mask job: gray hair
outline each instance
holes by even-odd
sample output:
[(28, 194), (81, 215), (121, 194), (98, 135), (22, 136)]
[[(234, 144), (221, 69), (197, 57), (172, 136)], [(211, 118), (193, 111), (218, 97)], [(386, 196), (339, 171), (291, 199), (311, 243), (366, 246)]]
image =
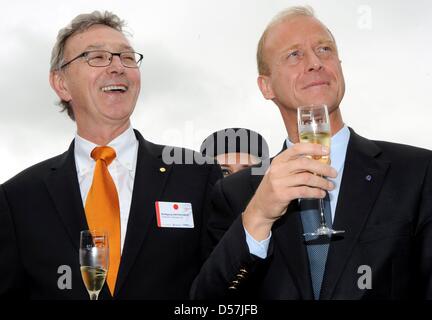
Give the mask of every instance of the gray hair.
[[(125, 22), (116, 15), (107, 11), (102, 12), (98, 11), (86, 14), (81, 14), (77, 16), (71, 21), (69, 25), (59, 31), (57, 37), (56, 42), (52, 50), (50, 65), (50, 72), (60, 71), (64, 62), (64, 53), (66, 41), (74, 34), (82, 32), (97, 24), (108, 26), (118, 31), (123, 32), (123, 28), (125, 27)], [(69, 102), (62, 100), (58, 104), (62, 107), (62, 111), (66, 111), (72, 120), (75, 120), (72, 108)]]
[(266, 39), (270, 30), (276, 25), (282, 22), (285, 22), (296, 17), (303, 16), (316, 18), (313, 9), (309, 6), (295, 6), (284, 10), (277, 14), (271, 21), (267, 26), (262, 35), (259, 41), (257, 51), (257, 61), (258, 71), (260, 75), (270, 75), (270, 68), (265, 60), (264, 53), (264, 47)]

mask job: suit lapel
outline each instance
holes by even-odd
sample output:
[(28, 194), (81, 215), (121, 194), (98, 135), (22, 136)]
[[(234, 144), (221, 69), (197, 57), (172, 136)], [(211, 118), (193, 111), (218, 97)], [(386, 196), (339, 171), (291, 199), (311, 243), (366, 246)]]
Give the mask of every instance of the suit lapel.
[(377, 145), (371, 141), (358, 136), (352, 129), (347, 152), (335, 216), (333, 227), (337, 230), (345, 230), (345, 233), (339, 239), (335, 238), (330, 245), (322, 287), (321, 299), (331, 299), (340, 277), (350, 256), (372, 208), (376, 198), (381, 188), (389, 163), (376, 158), (381, 152)]
[(306, 247), (304, 243), (303, 230), (300, 214), (300, 209), (298, 203), (295, 199), (289, 206), (284, 216), (276, 222), (273, 228), (274, 236), (274, 241), (276, 242), (285, 263), (300, 294), (300, 299), (304, 299), (308, 300), (313, 299), (313, 292), (311, 278), (309, 270), (309, 262)]
[[(52, 166), (51, 171), (45, 180), (45, 184), (47, 188), (61, 221), (76, 251), (76, 257), (79, 258), (79, 251), (80, 231), (89, 229), (87, 223), (77, 176), (74, 152), (74, 140), (67, 151), (62, 155), (57, 163)], [(100, 293), (100, 299), (112, 299), (106, 283)], [(88, 293), (83, 293), (84, 298)]]
[[(148, 142), (135, 129), (135, 133), (139, 142), (137, 162), (131, 205), (124, 247), (122, 254), (121, 262), (115, 290), (115, 296), (124, 284), (128, 273), (133, 265), (136, 258), (152, 224), (156, 224), (155, 215), (155, 199), (159, 199), (162, 193), (165, 184), (171, 172), (171, 166), (163, 163), (162, 158), (162, 147), (160, 149)], [(164, 172), (159, 171), (162, 166), (166, 171)]]
[(88, 229), (81, 197), (80, 193), (74, 157), (74, 142), (72, 142), (67, 152), (63, 154), (57, 164), (56, 164), (51, 168), (51, 172), (44, 181), (46, 185), (49, 193), (62, 222), (70, 238), (70, 239), (77, 251), (79, 250), (80, 231)]

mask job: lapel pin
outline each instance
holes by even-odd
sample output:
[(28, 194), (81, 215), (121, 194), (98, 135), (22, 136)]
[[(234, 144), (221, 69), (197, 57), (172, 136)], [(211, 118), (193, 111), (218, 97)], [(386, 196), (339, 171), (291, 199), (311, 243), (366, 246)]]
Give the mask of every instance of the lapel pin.
[(162, 173), (166, 172), (166, 168), (162, 167), (158, 169), (160, 170), (159, 171)]
[(371, 175), (367, 175), (365, 178), (366, 180), (370, 182), (372, 180), (372, 176)]

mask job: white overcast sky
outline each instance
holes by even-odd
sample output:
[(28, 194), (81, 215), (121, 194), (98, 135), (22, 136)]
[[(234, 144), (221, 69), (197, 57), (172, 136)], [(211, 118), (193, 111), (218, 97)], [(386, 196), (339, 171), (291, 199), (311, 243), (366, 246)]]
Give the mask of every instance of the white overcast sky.
[(247, 127), (262, 133), (269, 143), (271, 154), (278, 152), (287, 134), (276, 106), (262, 97), (256, 84), (255, 50), (258, 39), (266, 25), (277, 12), (292, 5), (309, 4), (314, 8), (318, 17), (330, 28), (337, 40), (346, 80), (346, 94), (341, 106), (345, 122), (359, 133), (372, 139), (393, 141), (432, 149), (432, 40), (432, 1), (382, 0), (367, 1), (347, 0), (292, 1), (272, 0), (153, 0), (55, 1), (14, 0), (3, 4), (0, 25), (0, 38), (2, 42), (0, 53), (0, 158), (0, 183), (31, 165), (61, 153), (68, 147), (75, 133), (75, 125), (55, 104), (57, 99), (48, 82), (49, 57), (58, 31), (78, 14), (98, 10), (111, 10), (126, 21), (133, 36), (131, 40), (136, 50), (144, 54), (141, 95), (131, 122), (148, 139), (154, 142), (198, 149), (202, 140), (213, 131), (228, 127)]

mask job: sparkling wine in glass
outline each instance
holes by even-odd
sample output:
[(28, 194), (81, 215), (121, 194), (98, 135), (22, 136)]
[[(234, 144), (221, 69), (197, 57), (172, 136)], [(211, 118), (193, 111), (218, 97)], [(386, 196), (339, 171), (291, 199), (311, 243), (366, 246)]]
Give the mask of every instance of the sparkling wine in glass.
[[(330, 123), (327, 105), (317, 105), (315, 106), (302, 106), (297, 109), (298, 128), (300, 143), (311, 143), (320, 144), (327, 147), (330, 151), (331, 135)], [(304, 236), (321, 236), (325, 235), (330, 237), (335, 234), (344, 233), (344, 230), (335, 230), (329, 227), (328, 226), (325, 219), (323, 199), (319, 198), (320, 226), (313, 232), (304, 234)], [(324, 156), (312, 156), (312, 158), (327, 164), (330, 164), (330, 155)]]
[(98, 300), (98, 296), (105, 282), (109, 263), (109, 254), (108, 237), (106, 232), (93, 230), (83, 230), (80, 235), (80, 245), (79, 254), (81, 274), (85, 285), (90, 297), (90, 300)]

